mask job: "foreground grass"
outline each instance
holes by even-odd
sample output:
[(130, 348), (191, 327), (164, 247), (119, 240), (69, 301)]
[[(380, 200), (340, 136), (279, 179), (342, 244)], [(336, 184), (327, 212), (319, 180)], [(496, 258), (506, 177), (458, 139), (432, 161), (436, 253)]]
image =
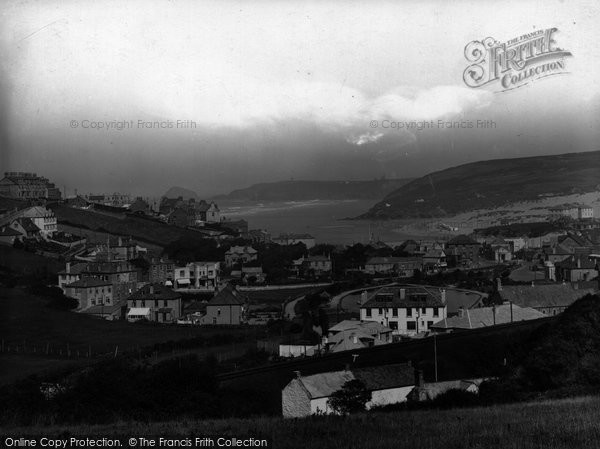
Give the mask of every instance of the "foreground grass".
[(306, 419), (284, 420), (280, 418), (232, 419), (199, 421), (182, 419), (177, 421), (150, 424), (134, 422), (123, 422), (97, 426), (62, 426), (8, 429), (0, 429), (0, 434), (24, 434), (46, 436), (67, 432), (76, 435), (120, 436), (124, 437), (157, 435), (181, 436), (226, 436), (272, 438), (274, 448), (360, 448), (463, 449), (467, 448), (480, 449), (517, 449), (540, 448), (548, 449), (597, 448), (600, 437), (600, 397), (581, 397), (579, 398), (465, 409), (408, 411), (387, 413), (377, 412), (349, 417), (312, 417)]

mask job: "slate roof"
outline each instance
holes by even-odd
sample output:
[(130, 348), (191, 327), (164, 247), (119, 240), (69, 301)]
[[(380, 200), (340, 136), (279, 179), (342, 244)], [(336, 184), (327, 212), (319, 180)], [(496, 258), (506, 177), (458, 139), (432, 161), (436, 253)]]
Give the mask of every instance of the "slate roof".
[(16, 230), (13, 229), (8, 226), (4, 226), (0, 228), (0, 236), (19, 236), (22, 234)]
[(357, 320), (344, 320), (329, 328), (329, 332), (340, 332), (350, 330), (363, 330), (371, 335), (379, 333), (384, 333), (391, 332), (393, 330), (383, 325), (378, 322), (372, 321), (366, 321), (362, 322)]
[(27, 232), (39, 232), (40, 228), (34, 224), (31, 218), (26, 217), (22, 217), (15, 220), (23, 227), (23, 229)]
[(244, 305), (247, 301), (247, 297), (242, 293), (238, 291), (232, 285), (228, 285), (220, 291), (209, 301), (208, 305), (212, 306), (225, 305)]
[(356, 379), (360, 380), (366, 385), (368, 390), (373, 391), (414, 385), (414, 368), (408, 364), (394, 364), (382, 366), (363, 368), (355, 368), (348, 370), (329, 372), (307, 376), (303, 376), (298, 379), (306, 389), (312, 399), (332, 396), (331, 395), (335, 392), (341, 389), (346, 382)]
[[(443, 307), (444, 305), (441, 299), (441, 293), (435, 289), (419, 286), (396, 286), (392, 287), (384, 287), (377, 291), (373, 297), (360, 307), (363, 308), (401, 308), (424, 307)], [(401, 289), (405, 289), (405, 298), (401, 300)]]
[(570, 284), (549, 284), (547, 285), (538, 285), (532, 286), (528, 285), (510, 286), (502, 286), (502, 290), (498, 291), (497, 293), (503, 301), (509, 301), (522, 307), (540, 308), (549, 307), (567, 307), (580, 298), (588, 294), (594, 294), (594, 289), (574, 289)]
[(78, 280), (64, 286), (67, 288), (87, 288), (103, 286), (111, 286), (113, 282), (103, 280), (98, 278), (85, 278)]
[[(173, 300), (181, 298), (180, 294), (174, 291), (170, 287), (157, 283), (149, 284), (144, 286), (138, 290), (128, 297), (129, 300), (136, 300), (140, 299), (149, 300)], [(149, 292), (152, 288), (152, 293)]]
[[(495, 307), (495, 321), (494, 318), (494, 307), (489, 307), (475, 308), (462, 311), (462, 315), (446, 318), (429, 327), (432, 329), (473, 329), (507, 323), (511, 323), (511, 308), (510, 304), (502, 304)], [(546, 315), (532, 308), (526, 307), (521, 307), (513, 304), (512, 309), (512, 322), (530, 320), (546, 317)]]
[(257, 252), (255, 249), (250, 246), (233, 246), (224, 254), (256, 254)]
[(596, 269), (596, 262), (592, 261), (588, 257), (579, 255), (579, 257), (571, 256), (560, 262), (555, 263), (557, 268), (558, 267), (571, 270), (576, 269)]

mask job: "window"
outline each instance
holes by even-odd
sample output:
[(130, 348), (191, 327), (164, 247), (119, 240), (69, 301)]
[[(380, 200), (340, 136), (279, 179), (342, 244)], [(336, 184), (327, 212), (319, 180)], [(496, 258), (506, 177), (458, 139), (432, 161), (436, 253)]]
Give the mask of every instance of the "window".
[(428, 321), (427, 323), (427, 327), (428, 329), (435, 323), (432, 321)]
[(221, 314), (221, 309), (219, 309), (221, 308), (217, 309), (217, 315), (220, 316)]
[(413, 316), (412, 312), (412, 308), (408, 308), (407, 307), (406, 312), (407, 317), (411, 317)]
[(163, 306), (166, 307), (168, 307), (168, 300), (164, 300), (163, 302)]
[(145, 307), (145, 300), (142, 300), (141, 303), (141, 307)]
[(398, 317), (398, 310), (397, 308), (393, 308), (392, 311), (392, 316), (394, 317)]
[(136, 306), (136, 300), (133, 300), (132, 303), (132, 308), (135, 308)]
[(380, 307), (378, 311), (379, 315), (383, 315), (383, 309), (381, 308)]
[(157, 307), (158, 309), (159, 305), (159, 300), (157, 299), (155, 299), (155, 307)]
[(393, 330), (397, 330), (398, 328), (398, 322), (394, 321), (390, 321), (389, 324), (389, 328)]
[(185, 275), (185, 270), (180, 270), (180, 277), (184, 277)]
[(366, 317), (370, 317), (372, 316), (371, 311), (370, 307), (369, 309), (368, 307), (366, 310), (366, 314), (365, 312)]
[(433, 315), (434, 317), (438, 317), (439, 315), (439, 308), (433, 308)]
[(426, 309), (427, 311), (426, 307), (422, 307), (421, 310), (421, 314), (426, 314)]
[(407, 330), (416, 330), (416, 322), (414, 321), (407, 321)]

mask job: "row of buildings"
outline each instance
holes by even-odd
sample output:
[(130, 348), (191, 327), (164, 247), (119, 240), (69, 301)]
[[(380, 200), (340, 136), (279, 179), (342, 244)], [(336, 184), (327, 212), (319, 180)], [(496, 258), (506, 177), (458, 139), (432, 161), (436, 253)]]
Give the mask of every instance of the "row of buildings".
[(46, 178), (39, 176), (35, 173), (25, 172), (5, 172), (4, 177), (0, 181), (0, 196), (22, 200), (37, 200), (60, 201), (62, 197), (60, 189)]

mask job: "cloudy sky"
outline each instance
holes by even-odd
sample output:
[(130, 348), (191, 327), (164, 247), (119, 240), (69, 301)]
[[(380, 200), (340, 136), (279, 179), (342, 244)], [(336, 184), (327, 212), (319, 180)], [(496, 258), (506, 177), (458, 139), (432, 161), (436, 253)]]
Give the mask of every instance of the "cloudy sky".
[[(600, 7), (597, 1), (568, 2), (558, 1), (473, 2), (421, 1), (386, 2), (320, 1), (176, 1), (4, 2), (0, 8), (0, 165), (3, 171), (36, 171), (65, 186), (68, 192), (124, 192), (157, 196), (173, 185), (192, 188), (203, 197), (260, 182), (293, 179), (371, 179), (375, 177), (412, 177), (473, 160), (597, 150), (600, 139)], [(557, 28), (556, 44), (574, 54), (566, 61), (568, 74), (545, 78), (508, 92), (498, 92), (497, 86), (474, 89), (463, 84), (463, 72), (468, 64), (464, 55), (465, 44), (491, 36), (501, 42), (551, 26)], [(493, 120), (496, 128), (401, 130), (383, 127), (384, 123), (425, 120), (464, 121)], [(196, 124), (187, 128), (177, 128), (177, 120)]]

